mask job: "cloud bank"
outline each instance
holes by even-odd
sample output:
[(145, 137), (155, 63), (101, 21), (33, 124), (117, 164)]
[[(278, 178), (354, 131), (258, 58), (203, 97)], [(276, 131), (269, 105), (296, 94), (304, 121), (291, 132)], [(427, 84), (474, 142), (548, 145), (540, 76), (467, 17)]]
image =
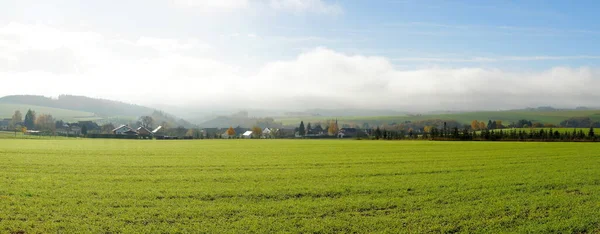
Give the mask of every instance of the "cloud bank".
[(32, 25), (11, 23), (0, 27), (0, 95), (23, 94), (35, 94), (53, 96), (61, 94), (72, 94), (106, 98), (148, 105), (164, 105), (187, 106), (200, 109), (217, 108), (303, 109), (310, 108), (385, 108), (414, 111), (435, 110), (464, 110), (520, 108), (530, 106), (550, 105), (559, 107), (598, 106), (600, 81), (600, 69), (593, 67), (556, 67), (539, 71), (512, 71), (490, 68), (464, 67), (430, 67), (406, 70), (398, 69), (392, 58), (347, 54), (326, 48), (316, 48), (299, 54), (293, 59), (266, 62), (257, 67), (241, 69), (238, 65), (222, 61), (206, 54), (205, 51), (218, 49), (197, 39), (180, 39), (147, 37), (129, 38), (88, 31), (69, 31), (42, 25)]

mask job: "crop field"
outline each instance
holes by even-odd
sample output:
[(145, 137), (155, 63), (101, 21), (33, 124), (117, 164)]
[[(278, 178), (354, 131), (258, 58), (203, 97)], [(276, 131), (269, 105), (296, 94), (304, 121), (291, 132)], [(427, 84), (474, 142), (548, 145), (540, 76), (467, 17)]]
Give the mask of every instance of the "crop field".
[(117, 233), (121, 232), (162, 233), (236, 233), (245, 232), (262, 233), (283, 232), (304, 233), (357, 232), (419, 233), (436, 232), (490, 232), (582, 233), (600, 232), (600, 143), (456, 142), (327, 140), (216, 140), (160, 141), (67, 139), (53, 140), (2, 139), (0, 143), (0, 233), (20, 232), (33, 233)]

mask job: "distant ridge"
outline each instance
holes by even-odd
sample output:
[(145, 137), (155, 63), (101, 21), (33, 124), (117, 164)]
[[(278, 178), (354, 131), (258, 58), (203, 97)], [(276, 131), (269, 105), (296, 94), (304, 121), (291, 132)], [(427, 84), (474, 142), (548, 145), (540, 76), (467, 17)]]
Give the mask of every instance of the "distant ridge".
[(13, 95), (0, 98), (0, 104), (37, 106), (76, 111), (87, 112), (92, 113), (101, 118), (116, 121), (121, 118), (126, 117), (132, 121), (141, 116), (148, 115), (153, 117), (158, 124), (163, 121), (168, 123), (172, 126), (194, 127), (194, 125), (182, 119), (179, 119), (174, 116), (152, 108), (143, 106), (105, 99), (90, 98), (85, 96), (65, 95), (61, 95), (56, 99), (48, 97), (36, 95)]
[(99, 99), (82, 96), (66, 95), (61, 95), (56, 99), (42, 96), (32, 95), (14, 95), (12, 96), (7, 96), (0, 98), (0, 103), (33, 105), (72, 110), (82, 111), (94, 113), (99, 116), (138, 116), (142, 113), (151, 114), (154, 110), (154, 109), (147, 107), (104, 99)]

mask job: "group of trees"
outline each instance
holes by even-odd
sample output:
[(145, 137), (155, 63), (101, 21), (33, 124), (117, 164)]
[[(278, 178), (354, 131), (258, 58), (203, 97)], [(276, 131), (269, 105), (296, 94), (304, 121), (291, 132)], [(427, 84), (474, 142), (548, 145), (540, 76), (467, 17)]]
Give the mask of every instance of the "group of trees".
[(495, 130), (486, 129), (478, 132), (476, 131), (470, 131), (466, 129), (459, 130), (458, 128), (454, 128), (449, 133), (443, 134), (437, 134), (433, 131), (428, 135), (423, 135), (423, 139), (438, 140), (472, 140), (495, 141), (500, 141), (504, 140), (509, 141), (596, 141), (600, 138), (594, 133), (594, 128), (590, 128), (586, 133), (581, 129), (574, 129), (571, 131), (560, 131), (552, 129), (534, 129), (532, 128), (528, 130), (525, 129)]
[(299, 127), (296, 128), (295, 131), (299, 136), (316, 135), (321, 135), (326, 134), (330, 136), (334, 136), (337, 135), (340, 129), (337, 120), (327, 120), (325, 123), (325, 128), (323, 128), (321, 123), (316, 123), (313, 126), (310, 122), (305, 126), (303, 121), (301, 121)]
[(543, 129), (545, 128), (536, 129), (532, 128), (528, 129), (518, 129), (516, 128), (507, 130), (503, 129), (486, 129), (478, 131), (474, 131), (467, 127), (461, 129), (457, 127), (449, 128), (429, 128), (421, 134), (417, 134), (412, 131), (405, 131), (389, 130), (378, 127), (373, 130), (371, 129), (365, 131), (370, 134), (371, 139), (380, 140), (378, 139), (389, 140), (418, 139), (425, 140), (441, 140), (480, 141), (599, 141), (600, 137), (596, 135), (592, 127), (585, 131), (582, 129), (564, 130), (560, 131), (553, 129)]
[(589, 127), (600, 128), (600, 122), (596, 121), (593, 121), (591, 118), (587, 117), (575, 117), (562, 121), (560, 124), (561, 127), (578, 128), (585, 128)]
[(10, 123), (10, 128), (16, 131), (21, 131), (25, 133), (28, 130), (34, 130), (43, 135), (69, 135), (73, 134), (76, 135), (80, 134), (84, 135), (88, 133), (88, 130), (93, 130), (97, 133), (111, 133), (114, 128), (113, 124), (107, 124), (100, 127), (95, 122), (89, 121), (81, 121), (74, 123), (67, 123), (62, 120), (57, 120), (50, 114), (38, 114), (33, 110), (28, 110), (23, 119), (22, 113), (18, 110), (13, 113)]
[(372, 136), (370, 137), (377, 140), (381, 139), (386, 140), (395, 140), (410, 139), (414, 139), (419, 136), (418, 135), (414, 133), (412, 129), (407, 131), (403, 130), (395, 130), (376, 127), (377, 128), (373, 130), (369, 129), (364, 132), (368, 134), (367, 136)]
[(484, 121), (480, 122), (476, 120), (473, 120), (470, 126), (472, 130), (484, 130), (489, 129), (487, 130), (494, 129), (503, 129), (506, 127), (502, 124), (504, 123), (500, 120), (488, 120), (488, 121), (487, 125)]
[(44, 132), (53, 133), (56, 129), (55, 121), (52, 115), (45, 114), (37, 115), (35, 111), (29, 109), (26, 114), (24, 119), (22, 113), (17, 109), (12, 116), (9, 126), (12, 129), (16, 131), (21, 131), (25, 132), (28, 129), (36, 129)]

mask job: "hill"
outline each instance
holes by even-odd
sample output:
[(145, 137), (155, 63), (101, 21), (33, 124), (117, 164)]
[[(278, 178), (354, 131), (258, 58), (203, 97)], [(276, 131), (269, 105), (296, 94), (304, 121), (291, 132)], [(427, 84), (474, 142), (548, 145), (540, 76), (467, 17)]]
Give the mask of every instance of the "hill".
[(236, 126), (248, 128), (252, 127), (256, 125), (262, 128), (268, 127), (273, 128), (278, 128), (282, 127), (282, 124), (269, 117), (262, 118), (256, 117), (249, 117), (247, 111), (242, 111), (229, 116), (219, 116), (213, 119), (200, 123), (199, 126), (206, 127), (213, 127), (224, 128), (232, 126), (232, 127), (236, 127)]
[(154, 118), (156, 124), (166, 123), (170, 126), (181, 126), (189, 128), (195, 126), (187, 121), (149, 107), (126, 103), (118, 101), (92, 98), (83, 96), (61, 95), (57, 99), (42, 96), (32, 95), (15, 95), (0, 98), (0, 117), (5, 118), (10, 118), (16, 109), (24, 113), (29, 109), (35, 110), (39, 114), (50, 114), (58, 120), (69, 121), (78, 121), (91, 120), (99, 123), (130, 124), (134, 123), (140, 116), (149, 115)]
[(0, 118), (11, 118), (11, 117), (17, 109), (22, 113), (26, 113), (30, 109), (35, 111), (40, 114), (52, 114), (55, 118), (70, 122), (82, 121), (91, 120), (98, 120), (103, 119), (92, 112), (79, 111), (48, 107), (22, 104), (10, 104), (0, 103)]
[(42, 96), (30, 95), (16, 95), (14, 96), (8, 96), (0, 98), (0, 103), (18, 104), (22, 104), (47, 107), (81, 111), (93, 113), (99, 116), (109, 117), (110, 116), (138, 116), (141, 114), (148, 114), (153, 113), (154, 109), (147, 107), (116, 101), (103, 99), (99, 99), (82, 96), (65, 95), (61, 95), (56, 99)]
[(524, 119), (534, 122), (548, 123), (558, 125), (562, 121), (572, 117), (589, 117), (595, 121), (600, 121), (600, 110), (555, 110), (551, 111), (531, 110), (492, 111), (469, 112), (442, 114), (414, 114), (395, 116), (372, 116), (368, 117), (364, 116), (317, 116), (295, 117), (279, 117), (274, 120), (281, 122), (285, 125), (296, 126), (302, 121), (307, 122), (323, 122), (328, 119), (337, 118), (341, 124), (355, 124), (360, 126), (364, 123), (371, 125), (378, 125), (398, 123), (403, 123), (409, 121), (416, 121), (434, 119), (455, 120), (463, 124), (469, 124), (473, 120), (485, 121), (490, 120), (501, 120), (506, 124)]

